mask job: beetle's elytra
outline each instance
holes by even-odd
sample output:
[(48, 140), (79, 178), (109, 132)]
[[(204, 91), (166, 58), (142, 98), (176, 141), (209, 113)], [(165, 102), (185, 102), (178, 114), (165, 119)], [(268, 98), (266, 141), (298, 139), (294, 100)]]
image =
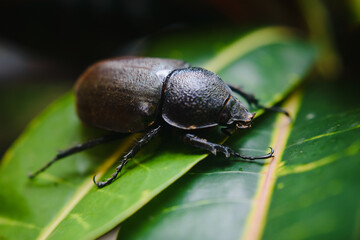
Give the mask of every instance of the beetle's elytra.
[[(76, 107), (78, 115), (83, 122), (89, 125), (111, 131), (113, 134), (92, 140), (59, 153), (56, 157), (42, 168), (29, 177), (33, 177), (47, 168), (53, 163), (58, 160), (72, 154), (118, 138), (117, 133), (145, 132), (144, 136), (139, 140), (123, 158), (112, 177), (103, 182), (96, 182), (94, 177), (95, 184), (99, 187), (103, 187), (114, 181), (122, 168), (141, 148), (145, 144), (151, 140), (166, 124), (184, 130), (184, 141), (196, 147), (204, 149), (213, 153), (222, 152), (227, 157), (234, 156), (246, 159), (263, 159), (272, 157), (273, 150), (268, 154), (258, 157), (250, 157), (244, 156), (225, 146), (213, 143), (196, 136), (192, 130), (217, 126), (223, 127), (224, 132), (228, 134), (237, 129), (250, 127), (254, 114), (249, 112), (235, 96), (232, 91), (237, 92), (249, 102), (263, 108), (252, 95), (248, 94), (237, 88), (226, 84), (215, 74), (202, 68), (192, 67), (187, 63), (181, 60), (135, 57), (120, 57), (99, 62), (91, 66), (80, 76), (75, 85)], [(287, 113), (280, 109), (272, 108), (268, 109)]]

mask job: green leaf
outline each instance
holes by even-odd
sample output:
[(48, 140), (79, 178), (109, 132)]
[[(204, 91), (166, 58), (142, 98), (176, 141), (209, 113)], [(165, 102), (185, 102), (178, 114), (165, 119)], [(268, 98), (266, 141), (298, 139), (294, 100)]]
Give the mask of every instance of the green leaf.
[(360, 165), (360, 104), (358, 100), (358, 88), (344, 83), (338, 84), (329, 84), (318, 83), (308, 86), (304, 91), (300, 107), (282, 158), (277, 165), (271, 203), (265, 222), (264, 239), (325, 239), (360, 239), (360, 177), (359, 173)]
[(221, 157), (210, 157), (199, 163), (173, 185), (160, 194), (141, 210), (120, 225), (119, 239), (302, 239), (360, 239), (359, 225), (360, 221), (360, 117), (360, 104), (358, 100), (358, 89), (351, 85), (332, 83), (316, 82), (310, 84), (304, 89), (299, 90), (285, 103), (285, 108), (291, 112), (294, 119), (290, 124), (287, 118), (273, 114), (264, 115), (254, 123), (253, 129), (232, 137), (227, 143), (234, 149), (255, 155), (258, 151), (268, 145), (275, 147), (275, 158), (263, 165), (259, 164), (231, 161), (226, 161)]
[[(105, 133), (82, 125), (75, 114), (73, 93), (69, 93), (50, 106), (47, 110), (34, 120), (12, 147), (5, 153), (0, 172), (0, 237), (10, 239), (93, 239), (105, 233), (130, 216), (165, 189), (207, 155), (202, 152), (169, 139), (170, 134), (164, 134), (154, 140), (129, 163), (119, 179), (103, 189), (97, 189), (92, 182), (92, 176), (96, 173), (98, 178), (112, 173), (116, 161), (129, 147), (138, 135), (125, 136), (122, 140), (96, 149), (77, 154), (57, 163), (47, 171), (41, 174), (34, 181), (29, 181), (26, 174), (37, 169), (52, 158), (58, 149), (65, 149), (72, 145)], [(149, 47), (147, 56), (170, 57), (175, 53), (182, 56), (177, 56), (195, 65), (202, 66), (214, 71), (233, 84), (240, 85), (258, 95), (263, 104), (271, 104), (283, 98), (290, 90), (296, 86), (312, 64), (314, 56), (312, 48), (304, 42), (294, 38), (288, 28), (263, 28), (243, 36), (233, 31), (221, 31), (215, 34), (200, 33), (159, 39)], [(262, 143), (253, 147), (265, 151), (268, 143)]]

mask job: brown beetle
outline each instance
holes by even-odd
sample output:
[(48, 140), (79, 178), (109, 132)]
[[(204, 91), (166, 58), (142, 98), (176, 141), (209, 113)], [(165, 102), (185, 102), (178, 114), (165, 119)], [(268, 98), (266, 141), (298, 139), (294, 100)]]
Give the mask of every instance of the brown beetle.
[[(76, 107), (78, 115), (82, 121), (92, 126), (108, 130), (117, 133), (124, 133), (145, 132), (144, 136), (135, 143), (128, 153), (124, 155), (122, 160), (112, 177), (103, 182), (96, 182), (94, 177), (94, 183), (101, 188), (111, 183), (130, 159), (148, 142), (160, 131), (165, 124), (185, 130), (183, 140), (193, 146), (207, 150), (214, 154), (221, 151), (227, 158), (233, 156), (251, 160), (258, 159), (264, 159), (272, 157), (273, 151), (263, 156), (255, 157), (244, 156), (225, 146), (207, 141), (194, 135), (191, 130), (218, 126), (222, 126), (225, 133), (230, 134), (236, 129), (249, 128), (255, 113), (250, 113), (234, 95), (233, 91), (244, 97), (249, 103), (265, 109), (281, 112), (287, 114), (284, 110), (275, 107), (269, 108), (261, 106), (253, 96), (244, 92), (240, 89), (226, 84), (215, 74), (205, 69), (192, 67), (184, 61), (168, 59), (132, 57), (123, 57), (102, 61), (90, 66), (80, 77), (75, 85)], [(119, 134), (113, 134), (99, 138), (94, 139), (61, 152), (51, 161), (30, 176), (32, 178), (47, 168), (57, 160), (100, 144), (114, 140), (119, 138)]]

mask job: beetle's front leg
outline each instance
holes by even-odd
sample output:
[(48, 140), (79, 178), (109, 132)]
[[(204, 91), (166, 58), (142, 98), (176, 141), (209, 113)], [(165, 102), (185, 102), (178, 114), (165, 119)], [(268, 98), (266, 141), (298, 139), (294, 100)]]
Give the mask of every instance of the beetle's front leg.
[(237, 93), (243, 97), (250, 105), (252, 104), (259, 108), (266, 110), (273, 111), (285, 114), (286, 116), (290, 117), (289, 113), (287, 111), (280, 107), (276, 107), (274, 106), (270, 107), (266, 107), (260, 104), (259, 103), (258, 99), (253, 95), (255, 94), (250, 94), (241, 89), (241, 88), (228, 84), (228, 85), (231, 89), (233, 91)]
[(227, 159), (231, 156), (239, 157), (240, 158), (249, 160), (264, 159), (270, 158), (273, 157), (274, 150), (270, 147), (270, 153), (266, 154), (266, 155), (254, 157), (241, 155), (241, 154), (228, 147), (223, 145), (210, 142), (207, 139), (201, 138), (195, 135), (191, 134), (185, 134), (183, 140), (187, 143), (195, 147), (199, 148), (204, 149), (211, 152), (212, 154), (216, 155), (217, 152), (220, 152), (224, 154)]

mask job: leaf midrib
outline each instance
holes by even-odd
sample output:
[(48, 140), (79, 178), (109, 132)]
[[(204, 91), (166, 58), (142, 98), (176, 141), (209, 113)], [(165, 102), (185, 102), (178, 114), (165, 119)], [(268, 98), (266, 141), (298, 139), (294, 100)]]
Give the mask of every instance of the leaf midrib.
[(302, 97), (302, 93), (299, 91), (292, 95), (290, 99), (286, 102), (284, 106), (293, 118), (291, 123), (289, 122), (289, 118), (283, 115), (279, 115), (275, 123), (275, 131), (272, 138), (271, 146), (275, 146), (275, 156), (269, 165), (264, 167), (262, 171), (263, 175), (259, 182), (258, 188), (253, 205), (246, 224), (244, 234), (240, 239), (255, 240), (260, 239), (262, 235), (274, 187), (275, 182), (277, 178), (277, 172), (281, 163), (283, 154), (286, 148), (286, 145), (299, 109)]

